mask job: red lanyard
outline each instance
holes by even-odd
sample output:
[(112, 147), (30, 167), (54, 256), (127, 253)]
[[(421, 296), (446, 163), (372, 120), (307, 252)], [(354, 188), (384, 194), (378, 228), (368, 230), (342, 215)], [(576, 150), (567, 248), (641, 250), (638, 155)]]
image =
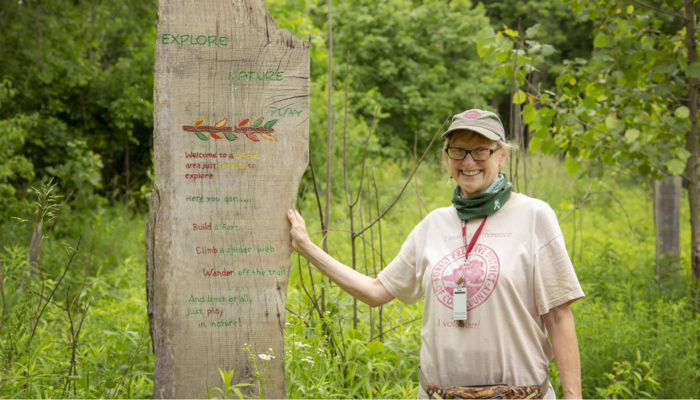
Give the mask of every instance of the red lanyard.
[[(478, 238), (486, 221), (487, 217), (486, 215), (476, 231), (467, 247), (465, 257), (465, 262), (468, 257), (471, 251), (475, 245)], [(465, 246), (467, 245), (466, 240), (466, 230), (467, 222), (463, 220), (462, 225), (462, 233)]]

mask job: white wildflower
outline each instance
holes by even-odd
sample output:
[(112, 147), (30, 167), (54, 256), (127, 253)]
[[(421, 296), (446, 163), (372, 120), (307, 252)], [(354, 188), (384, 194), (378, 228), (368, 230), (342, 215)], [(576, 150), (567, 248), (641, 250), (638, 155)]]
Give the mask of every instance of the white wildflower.
[(293, 343), (298, 347), (303, 348), (308, 348), (312, 347), (308, 344), (298, 341)]
[(314, 364), (313, 358), (312, 360), (309, 356), (306, 357), (302, 358), (301, 361), (304, 362), (308, 363), (312, 365)]
[(275, 356), (267, 354), (258, 354), (258, 357), (263, 360), (268, 361), (269, 361), (275, 358)]

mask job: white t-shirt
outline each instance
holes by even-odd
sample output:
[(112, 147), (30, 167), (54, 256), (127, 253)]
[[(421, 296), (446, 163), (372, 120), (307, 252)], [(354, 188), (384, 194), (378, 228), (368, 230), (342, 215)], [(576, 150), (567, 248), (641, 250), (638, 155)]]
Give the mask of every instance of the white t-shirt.
[[(425, 296), (422, 322), (420, 364), (426, 383), (442, 387), (497, 384), (503, 383), (520, 386), (541, 384), (547, 379), (548, 365), (553, 356), (542, 315), (555, 307), (584, 296), (566, 249), (562, 233), (553, 210), (543, 201), (513, 193), (502, 209), (489, 216), (467, 262), (465, 264), (465, 239), (462, 234), (462, 224), (453, 205), (432, 212), (413, 229), (396, 258), (379, 274), (378, 279), (393, 296), (406, 303), (413, 303)], [(464, 279), (468, 298), (468, 318), (463, 328), (453, 320), (452, 293), (460, 276)], [(467, 223), (466, 243), (470, 242), (483, 218)], [(549, 390), (546, 397), (554, 397), (551, 385)]]

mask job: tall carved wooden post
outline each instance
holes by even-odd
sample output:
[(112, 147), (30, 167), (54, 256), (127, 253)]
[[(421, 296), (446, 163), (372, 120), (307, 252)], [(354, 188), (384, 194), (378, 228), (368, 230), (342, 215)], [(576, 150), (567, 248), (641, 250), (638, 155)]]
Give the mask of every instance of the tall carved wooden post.
[(273, 352), (265, 397), (285, 397), (283, 333), (285, 322), (285, 305), (291, 249), (286, 211), (294, 206), (299, 181), (308, 163), (309, 72), (309, 44), (278, 28), (261, 0), (160, 0), (155, 66), (154, 141), (155, 182), (146, 239), (148, 265), (147, 276), (148, 307), (155, 358), (154, 398), (203, 398), (210, 388), (223, 385), (217, 369), (235, 370), (234, 382), (255, 383), (255, 367), (241, 347), (248, 344), (258, 363), (267, 362), (256, 355)]

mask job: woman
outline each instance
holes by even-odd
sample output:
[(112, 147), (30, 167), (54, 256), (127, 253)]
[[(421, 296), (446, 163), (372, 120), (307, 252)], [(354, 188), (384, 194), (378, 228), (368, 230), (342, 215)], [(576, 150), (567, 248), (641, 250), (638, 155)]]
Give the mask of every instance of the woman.
[[(451, 177), (457, 183), (452, 200), (454, 205), (433, 211), (414, 228), (396, 257), (374, 280), (340, 263), (311, 242), (301, 216), (294, 210), (288, 211), (293, 248), (350, 294), (372, 306), (378, 306), (396, 298), (406, 303), (412, 303), (425, 296), (422, 322), (419, 376), (420, 384), (419, 397), (446, 398), (476, 392), (483, 395), (501, 391), (510, 396), (555, 398), (555, 394), (548, 380), (548, 363), (554, 355), (559, 371), (565, 398), (581, 398), (579, 353), (573, 317), (568, 305), (584, 296), (565, 248), (563, 237), (554, 212), (546, 203), (512, 191), (512, 185), (501, 171), (510, 151), (500, 119), (492, 112), (474, 109), (455, 115), (449, 128), (442, 136), (445, 140), (444, 156)], [(467, 386), (486, 387), (476, 389)]]

